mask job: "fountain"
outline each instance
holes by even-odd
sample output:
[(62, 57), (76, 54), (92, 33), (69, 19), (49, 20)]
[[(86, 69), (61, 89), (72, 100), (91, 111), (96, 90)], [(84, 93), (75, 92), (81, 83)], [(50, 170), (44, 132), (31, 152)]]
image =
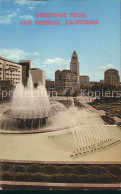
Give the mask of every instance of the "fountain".
[[(73, 136), (73, 141), (75, 145), (75, 150), (73, 150), (73, 154), (69, 155), (73, 158), (77, 157), (81, 155), (82, 156), (88, 153), (93, 153), (97, 151), (101, 151), (102, 150), (107, 149), (113, 145), (118, 145), (116, 144), (121, 143), (121, 140), (119, 139), (112, 139), (109, 133), (108, 128), (103, 122), (101, 118), (99, 117), (94, 113), (85, 109), (86, 108), (79, 110), (78, 111), (76, 107), (72, 106), (72, 108), (70, 108), (68, 112), (69, 112), (70, 127), (64, 131), (57, 131), (48, 136), (52, 138), (54, 138), (61, 137), (62, 135), (66, 136), (66, 135), (71, 133)], [(75, 117), (76, 114), (77, 120)]]
[(27, 87), (25, 87), (21, 84), (18, 85), (15, 90), (13, 94), (12, 104), (11, 104), (9, 109), (3, 113), (3, 115), (1, 119), (1, 129), (6, 130), (17, 130), (38, 129), (46, 124), (48, 118), (58, 113), (64, 106), (62, 105), (58, 102), (49, 102), (49, 99), (45, 88), (40, 82), (37, 88), (33, 88), (33, 83), (31, 75), (30, 75), (28, 80)]
[[(9, 108), (5, 111), (1, 117), (1, 123), (0, 121), (1, 128), (0, 132), (4, 134), (5, 133), (19, 133), (19, 137), (21, 138), (21, 133), (25, 134), (30, 133), (43, 133), (38, 137), (42, 140), (37, 145), (40, 145), (46, 149), (46, 145), (49, 150), (55, 150), (53, 153), (59, 154), (58, 148), (64, 155), (64, 151), (68, 150), (71, 157), (71, 159), (76, 159), (80, 156), (86, 156), (88, 152), (88, 154), (92, 154), (109, 148), (121, 142), (121, 141), (118, 137), (114, 138), (109, 134), (108, 128), (103, 122), (101, 118), (95, 113), (89, 110), (85, 107), (79, 109), (74, 106), (74, 98), (71, 99), (71, 107), (67, 108), (61, 103), (57, 101), (50, 101), (45, 88), (40, 82), (37, 88), (33, 87), (32, 77), (29, 76), (27, 87), (24, 87), (21, 83), (17, 86), (13, 94), (12, 102)], [(16, 137), (11, 135), (13, 139)], [(36, 139), (35, 141), (35, 145), (36, 147)], [(57, 149), (54, 148), (57, 147)]]
[(110, 135), (107, 127), (100, 118), (96, 116), (96, 114), (91, 112), (84, 109), (83, 108), (81, 118), (77, 126), (75, 127), (73, 127), (74, 123), (73, 116), (71, 119), (72, 131), (75, 143), (76, 149), (71, 156), (72, 157), (74, 158), (80, 155), (84, 155), (88, 153), (90, 153), (111, 147), (111, 146), (116, 144), (121, 143), (121, 140), (119, 139), (111, 139), (111, 137)]

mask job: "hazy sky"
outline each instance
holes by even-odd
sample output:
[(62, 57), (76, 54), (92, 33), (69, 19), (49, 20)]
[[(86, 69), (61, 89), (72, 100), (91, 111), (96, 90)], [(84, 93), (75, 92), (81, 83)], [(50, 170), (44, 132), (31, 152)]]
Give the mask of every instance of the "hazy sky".
[[(115, 68), (120, 71), (120, 0), (73, 0), (66, 0), (40, 1), (18, 0), (0, 0), (1, 6), (2, 16), (0, 22), (1, 26), (0, 30), (1, 34), (0, 44), (1, 48), (1, 56), (11, 59), (15, 61), (24, 60), (30, 59), (33, 60), (34, 66), (46, 70), (46, 77), (54, 80), (55, 70), (60, 69), (69, 69), (71, 57), (73, 50), (76, 50), (77, 52), (80, 64), (80, 75), (86, 75), (90, 76), (90, 81), (97, 81), (104, 78), (104, 71), (109, 68)], [(85, 20), (98, 20), (100, 25), (64, 25), (65, 20), (83, 20), (83, 18), (61, 18), (61, 26), (55, 25), (34, 25), (36, 20), (46, 20), (46, 18), (37, 18), (35, 16), (36, 13), (67, 13), (67, 17), (71, 13), (86, 13), (87, 17), (86, 16)], [(28, 19), (32, 21), (32, 25), (21, 25), (21, 21)], [(49, 20), (57, 20), (60, 18), (47, 18)]]

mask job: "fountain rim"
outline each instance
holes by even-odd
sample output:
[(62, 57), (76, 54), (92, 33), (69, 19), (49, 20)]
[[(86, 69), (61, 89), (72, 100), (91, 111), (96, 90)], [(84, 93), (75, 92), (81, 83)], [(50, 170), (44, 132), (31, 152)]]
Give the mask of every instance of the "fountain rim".
[(60, 111), (56, 109), (56, 111), (53, 106), (51, 106), (49, 111), (48, 112), (48, 113), (39, 114), (33, 115), (35, 114), (31, 115), (33, 114), (27, 115), (26, 113), (22, 118), (21, 114), (19, 115), (15, 114), (11, 114), (11, 111), (15, 112), (14, 111), (16, 110), (12, 109), (9, 109), (4, 112), (3, 115), (6, 117), (14, 119), (22, 119), (20, 120), (25, 119), (39, 119), (51, 117), (55, 115)]
[[(66, 126), (62, 128), (51, 129), (53, 128), (48, 129), (50, 128), (45, 129), (31, 130), (23, 130), (19, 131), (21, 130), (17, 131), (3, 130), (4, 129), (0, 130), (0, 134), (19, 134), (17, 135), (21, 134), (19, 135), (24, 134), (29, 134), (44, 133), (50, 133), (59, 131), (63, 130), (61, 131), (65, 130), (69, 130), (70, 129), (71, 131), (71, 127), (70, 126)], [(110, 126), (114, 127), (115, 126), (120, 127), (116, 125), (103, 125), (106, 126)], [(74, 126), (72, 127), (74, 127), (78, 126), (76, 125)]]

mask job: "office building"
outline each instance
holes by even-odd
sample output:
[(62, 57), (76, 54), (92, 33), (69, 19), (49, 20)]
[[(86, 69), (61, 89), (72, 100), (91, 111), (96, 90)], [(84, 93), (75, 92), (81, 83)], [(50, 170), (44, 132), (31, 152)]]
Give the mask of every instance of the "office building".
[(22, 82), (25, 87), (27, 84), (27, 80), (29, 76), (29, 72), (32, 67), (33, 69), (33, 64), (32, 60), (20, 60), (19, 63), (22, 67)]
[(89, 87), (89, 76), (82, 75), (84, 76), (80, 76), (80, 88), (85, 88)]
[(76, 89), (78, 88), (77, 79), (77, 74), (76, 72), (74, 73), (69, 70), (65, 70), (59, 71), (58, 69), (55, 73), (55, 87), (56, 91), (62, 91), (66, 89), (66, 90), (71, 89), (71, 88)]
[(39, 83), (39, 82), (43, 85), (45, 86), (46, 82), (45, 84), (46, 76), (46, 72), (43, 70), (38, 69), (40, 68), (32, 68), (31, 70), (30, 68), (30, 73), (32, 76), (33, 81), (35, 88)]
[(16, 86), (17, 84), (22, 83), (22, 69), (21, 65), (11, 60), (6, 58), (0, 57), (0, 80), (1, 80), (5, 81), (3, 82), (4, 84), (6, 80), (7, 81), (11, 80), (9, 81), (11, 81), (10, 83)]
[(115, 69), (109, 69), (105, 71), (104, 74), (104, 80), (105, 84), (119, 86), (120, 85), (120, 81), (119, 72)]

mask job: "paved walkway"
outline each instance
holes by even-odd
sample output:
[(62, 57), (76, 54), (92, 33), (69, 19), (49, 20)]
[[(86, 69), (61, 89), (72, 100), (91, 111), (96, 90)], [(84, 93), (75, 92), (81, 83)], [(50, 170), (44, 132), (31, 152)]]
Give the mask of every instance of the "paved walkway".
[[(93, 100), (88, 98), (90, 97), (78, 97), (80, 103), (84, 104), (85, 107), (89, 109), (89, 110), (95, 112), (98, 116), (102, 117), (101, 116), (105, 115), (105, 111), (103, 110), (98, 110), (87, 103)], [(113, 118), (116, 122), (121, 122), (121, 119), (116, 116)]]
[(56, 183), (40, 182), (26, 182), (10, 181), (0, 181), (0, 184), (3, 189), (24, 189), (22, 190), (29, 189), (36, 189), (34, 190), (41, 189), (47, 189), (56, 190), (61, 189), (66, 190), (70, 189), (68, 190), (83, 190), (87, 189), (94, 190), (114, 190), (121, 189), (121, 184), (105, 184), (89, 183)]

